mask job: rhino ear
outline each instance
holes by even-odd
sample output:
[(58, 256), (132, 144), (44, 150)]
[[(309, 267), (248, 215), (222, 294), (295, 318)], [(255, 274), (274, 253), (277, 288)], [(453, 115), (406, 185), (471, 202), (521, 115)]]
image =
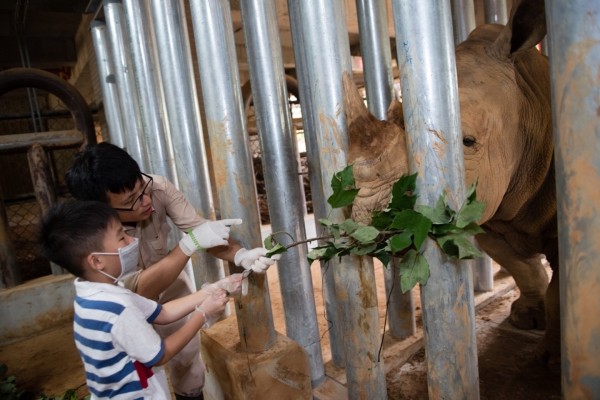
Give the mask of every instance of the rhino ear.
[(405, 129), (405, 125), (404, 121), (402, 103), (395, 99), (391, 103), (386, 114), (386, 120), (399, 126), (403, 129)]
[(546, 24), (544, 0), (524, 0), (520, 1), (516, 0), (513, 4), (510, 17), (508, 22), (494, 43), (491, 49), (500, 59), (507, 59), (516, 52), (527, 50), (541, 42), (546, 34)]
[(364, 118), (369, 120), (370, 114), (349, 72), (344, 72), (342, 80), (343, 78), (344, 99), (347, 122), (348, 126), (360, 119)]

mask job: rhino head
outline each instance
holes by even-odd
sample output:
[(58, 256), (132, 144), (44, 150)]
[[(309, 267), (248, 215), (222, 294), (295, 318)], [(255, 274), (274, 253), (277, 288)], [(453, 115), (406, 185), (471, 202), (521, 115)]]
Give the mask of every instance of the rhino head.
[[(478, 181), (477, 198), (487, 204), (480, 224), (497, 217), (503, 220), (510, 220), (518, 214), (544, 183), (552, 162), (552, 145), (549, 72), (547, 60), (534, 46), (542, 40), (546, 32), (543, 2), (525, 1), (514, 6), (508, 25), (483, 25), (474, 30), (456, 49), (456, 64), (462, 126), (462, 137), (466, 184)], [(356, 220), (369, 223), (372, 210), (380, 210), (388, 205), (392, 184), (404, 174), (409, 174), (407, 147), (402, 104), (394, 100), (389, 107), (386, 121), (379, 121), (369, 113), (349, 76), (344, 76), (344, 83), (349, 140), (348, 160), (352, 165), (359, 193), (353, 204), (352, 215)]]

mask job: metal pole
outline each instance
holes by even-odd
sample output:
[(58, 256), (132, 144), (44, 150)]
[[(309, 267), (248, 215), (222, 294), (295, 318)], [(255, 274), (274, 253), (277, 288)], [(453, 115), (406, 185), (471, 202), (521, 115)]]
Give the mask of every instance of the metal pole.
[(600, 15), (600, 3), (582, 0), (574, 0), (567, 3), (555, 0), (548, 0), (546, 4), (549, 32), (549, 56), (552, 88), (553, 122), (555, 143), (558, 213), (560, 301), (562, 348), (562, 390), (565, 399), (595, 398), (600, 392), (600, 319), (597, 311), (600, 307), (600, 298), (594, 294), (600, 286), (600, 270), (597, 264), (600, 254), (600, 204), (598, 200), (600, 184), (600, 159), (597, 154), (600, 143), (600, 77), (599, 73), (600, 57), (600, 27), (597, 22)]
[(153, 53), (151, 35), (149, 28), (148, 3), (135, 0), (126, 0), (123, 2), (129, 36), (131, 40), (132, 59), (133, 71), (139, 91), (139, 103), (145, 143), (149, 158), (149, 172), (167, 177), (172, 182), (177, 184), (177, 179), (173, 151), (166, 119), (166, 112), (162, 90), (157, 69), (159, 65)]
[(114, 68), (114, 62), (112, 58), (108, 41), (105, 22), (93, 21), (91, 24), (91, 31), (97, 64), (105, 114), (109, 130), (109, 132), (103, 134), (108, 141), (122, 148), (126, 147), (125, 140), (125, 130), (122, 119), (119, 96)]
[[(466, 39), (470, 32), (475, 29), (476, 25), (475, 21), (474, 0), (451, 0), (452, 9), (454, 41), (455, 47)], [(474, 290), (479, 291), (489, 291), (493, 290), (493, 270), (491, 258), (484, 253), (484, 256), (468, 262), (471, 265), (474, 285)], [(480, 247), (475, 243), (478, 248)]]
[(508, 20), (506, 0), (484, 0), (484, 13), (485, 23), (492, 24), (500, 24), (505, 25)]
[(454, 41), (455, 47), (466, 39), (471, 31), (476, 27), (474, 7), (474, 0), (451, 0)]
[[(389, 36), (386, 3), (376, 0), (356, 0), (361, 46), (361, 52), (365, 68), (365, 79), (368, 107), (371, 113), (380, 120), (385, 120), (388, 108), (394, 96), (393, 76), (391, 62), (391, 50)], [(396, 282), (398, 274), (394, 272), (397, 268), (392, 261), (385, 269), (384, 277), (386, 292), (390, 297), (389, 324), (389, 329), (392, 336), (399, 339), (405, 338), (414, 334), (416, 329), (415, 316), (413, 310), (412, 291), (403, 294)]]
[[(308, 157), (319, 157), (322, 187), (312, 189), (323, 193), (320, 199), (327, 199), (332, 193), (330, 182), (333, 175), (347, 166), (348, 137), (344, 108), (343, 73), (351, 74), (350, 57), (344, 3), (340, 0), (314, 2), (288, 2), (290, 19), (299, 25), (293, 30), (295, 48), (301, 47), (303, 61), (301, 67), (307, 70), (300, 75), (306, 82), (300, 81), (300, 87), (307, 85), (313, 89), (305, 96), (305, 92), (300, 93), (304, 113), (312, 113), (316, 130), (304, 134), (312, 137), (313, 143), (317, 143), (318, 153), (312, 147)], [(372, 260), (366, 257), (348, 257), (340, 262), (333, 260), (327, 263), (334, 274), (336, 302), (342, 314), (341, 323), (344, 332), (345, 362), (349, 399), (383, 399), (387, 397), (385, 377), (383, 370), (383, 361), (377, 358), (381, 338), (379, 328), (376, 290)], [(343, 210), (333, 209), (327, 203), (321, 208), (328, 211), (327, 218), (340, 224), (345, 218)]]
[[(253, 102), (257, 119), (272, 230), (274, 232), (286, 232), (292, 235), (296, 241), (305, 240), (304, 212), (303, 195), (298, 178), (297, 147), (295, 133), (292, 127), (277, 21), (275, 0), (241, 0), (242, 18), (252, 86)], [(298, 342), (305, 350), (309, 357), (311, 377), (314, 388), (324, 380), (324, 370), (311, 273), (307, 260), (307, 244), (290, 248), (278, 263), (278, 268), (285, 319), (287, 336)], [(289, 244), (293, 242), (287, 235), (281, 235), (276, 237), (282, 244)]]
[[(221, 212), (223, 216), (229, 218), (238, 217), (243, 219), (244, 224), (231, 234), (247, 248), (261, 246), (260, 222), (254, 177), (243, 110), (241, 89), (229, 2), (225, 0), (195, 0), (190, 3), (206, 115), (210, 141), (212, 159)], [(268, 289), (268, 282), (265, 274), (251, 274), (248, 294), (236, 303), (239, 332), (243, 351), (258, 352), (271, 348), (275, 342), (275, 332)]]
[(143, 133), (143, 126), (141, 122), (140, 109), (138, 101), (138, 93), (133, 72), (130, 56), (130, 41), (122, 23), (123, 7), (120, 1), (114, 0), (104, 0), (104, 7), (114, 65), (121, 110), (123, 116), (125, 149), (138, 163), (143, 170), (148, 170), (148, 158), (142, 141)]
[[(299, 86), (304, 134), (307, 150), (307, 160), (314, 216), (315, 221), (328, 217), (327, 204), (322, 188), (323, 186), (318, 145), (315, 132), (319, 129), (318, 124), (318, 115), (310, 105), (310, 100), (317, 95), (312, 93), (315, 89), (309, 83), (316, 79), (312, 76), (313, 70), (308, 67), (311, 54), (304, 43), (304, 31), (311, 28), (305, 26), (301, 18), (302, 14), (299, 8), (302, 4), (298, 1), (288, 0), (288, 7), (294, 52), (295, 63)], [(342, 368), (345, 364), (344, 338), (341, 316), (336, 303), (335, 284), (331, 270), (328, 266), (321, 264), (322, 276), (323, 296), (327, 318), (330, 326), (328, 332), (330, 339), (330, 349), (333, 363)], [(316, 222), (315, 229), (317, 236), (323, 236), (322, 226)]]
[[(154, 0), (150, 2), (152, 22), (157, 48), (158, 61), (160, 65), (160, 75), (168, 114), (167, 118), (173, 151), (176, 156), (176, 170), (178, 187), (200, 215), (207, 219), (216, 219), (206, 152), (194, 76), (187, 28), (183, 21), (183, 8), (178, 0)], [(200, 288), (203, 282), (213, 282), (224, 276), (223, 263), (219, 259), (202, 252), (196, 252), (192, 258), (196, 286)]]
[[(404, 112), (409, 146), (409, 160), (411, 172), (418, 172), (417, 187), (420, 202), (433, 206), (441, 193), (447, 193), (449, 204), (456, 209), (463, 202), (465, 194), (464, 174), (458, 92), (450, 10), (449, 4), (430, 1), (409, 2), (394, 0), (393, 5)], [(468, 264), (454, 261), (445, 257), (434, 241), (426, 240), (424, 254), (430, 265), (430, 276), (426, 285), (421, 286), (421, 293), (427, 361), (429, 398), (478, 399), (479, 395), (473, 290), (471, 272)], [(433, 147), (440, 151), (430, 151)]]

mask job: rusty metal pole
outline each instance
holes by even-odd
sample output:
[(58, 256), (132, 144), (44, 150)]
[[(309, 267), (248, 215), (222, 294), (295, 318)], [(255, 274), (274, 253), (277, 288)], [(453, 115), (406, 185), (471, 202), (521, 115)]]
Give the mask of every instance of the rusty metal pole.
[(584, 0), (574, 0), (567, 2), (548, 0), (546, 6), (552, 89), (553, 121), (555, 144), (559, 248), (560, 309), (561, 315), (562, 355), (562, 389), (565, 400), (597, 397), (600, 391), (600, 318), (597, 310), (600, 309), (600, 297), (596, 295), (600, 286), (600, 269), (597, 264), (600, 257), (600, 159), (598, 152), (600, 144), (600, 36), (600, 3)]
[(21, 283), (21, 276), (17, 265), (13, 243), (10, 234), (10, 228), (3, 200), (0, 192), (0, 289), (12, 287)]
[[(301, 59), (299, 79), (301, 94), (302, 112), (312, 114), (311, 120), (316, 122), (314, 131), (305, 131), (309, 148), (309, 158), (318, 158), (319, 162), (322, 187), (313, 187), (313, 192), (322, 192), (320, 199), (327, 199), (333, 192), (330, 185), (333, 174), (345, 168), (347, 164), (348, 140), (344, 104), (343, 75), (352, 73), (344, 3), (340, 0), (321, 2), (302, 2), (290, 0), (288, 6), (291, 22), (296, 25), (292, 30), (296, 60)], [(378, 358), (379, 348), (381, 339), (375, 281), (372, 258), (367, 257), (347, 256), (342, 261), (334, 260), (321, 264), (325, 271), (329, 270), (335, 281), (335, 305), (341, 318), (333, 323), (339, 323), (343, 336), (331, 339), (342, 340), (344, 351), (348, 393), (350, 399), (383, 399), (387, 397), (383, 360)], [(327, 218), (333, 222), (340, 223), (346, 219), (345, 210), (332, 208), (327, 204), (322, 204), (319, 210), (324, 210), (327, 214), (318, 216)]]
[[(465, 196), (465, 186), (458, 92), (450, 7), (450, 3), (431, 1), (408, 2), (400, 0), (393, 0), (393, 5), (404, 112), (409, 146), (410, 171), (418, 173), (417, 180), (418, 201), (433, 207), (441, 194), (445, 193), (450, 206), (456, 210), (463, 203)], [(424, 255), (429, 262), (430, 276), (426, 285), (421, 285), (421, 294), (427, 362), (429, 397), (433, 399), (479, 399), (479, 391), (473, 286), (469, 263), (457, 262), (446, 257), (436, 243), (429, 238), (424, 245)]]
[[(298, 241), (306, 239), (304, 220), (303, 195), (298, 177), (296, 134), (292, 128), (277, 22), (276, 5), (274, 0), (241, 0), (241, 7), (244, 33), (251, 78), (254, 109), (258, 117), (257, 124), (260, 141), (271, 223), (272, 232), (287, 232)], [(282, 257), (278, 264), (278, 271), (285, 314), (285, 320), (287, 336), (299, 343), (309, 356), (311, 379), (314, 388), (324, 381), (324, 370), (310, 266), (307, 261), (307, 245), (291, 247)], [(276, 238), (286, 245), (294, 241), (284, 234)]]
[[(240, 79), (229, 2), (225, 0), (195, 0), (190, 2), (199, 67), (212, 159), (221, 214), (222, 218), (240, 218), (244, 221), (241, 226), (232, 228), (232, 236), (247, 248), (262, 246), (259, 215), (252, 161), (249, 150), (246, 122), (243, 110)], [(260, 352), (271, 348), (275, 342), (275, 332), (266, 274), (251, 274), (248, 294), (236, 302), (236, 312), (240, 337), (243, 350), (249, 352)]]
[[(42, 215), (46, 214), (50, 207), (57, 202), (57, 197), (54, 186), (51, 167), (48, 157), (44, 148), (39, 143), (35, 143), (28, 150), (27, 155), (30, 173), (37, 202), (40, 207)], [(51, 270), (53, 275), (61, 275), (67, 272), (62, 268), (54, 263), (50, 262)]]
[[(385, 3), (378, 0), (356, 0), (361, 46), (361, 53), (363, 57), (367, 100), (368, 108), (374, 116), (381, 120), (385, 120), (388, 108), (391, 102), (395, 98), (394, 85), (391, 61), (391, 48), (390, 44), (387, 11)], [(384, 276), (386, 291), (389, 298), (389, 330), (391, 335), (399, 340), (413, 335), (416, 330), (416, 323), (413, 304), (412, 290), (402, 294), (398, 282), (397, 260), (393, 260), (385, 267)]]

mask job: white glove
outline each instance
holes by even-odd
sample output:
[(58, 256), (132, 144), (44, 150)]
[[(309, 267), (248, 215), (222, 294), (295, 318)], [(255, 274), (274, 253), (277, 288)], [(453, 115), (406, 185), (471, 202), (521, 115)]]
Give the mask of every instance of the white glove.
[(218, 246), (228, 245), (230, 226), (235, 225), (240, 225), (243, 221), (240, 219), (225, 219), (223, 220), (209, 221), (205, 222), (191, 230), (179, 242), (180, 247), (187, 256), (191, 256), (195, 251), (202, 250)]
[(260, 247), (249, 250), (243, 248), (237, 251), (234, 257), (234, 262), (236, 266), (241, 266), (247, 270), (251, 270), (257, 273), (263, 273), (281, 257), (281, 255), (277, 254), (270, 257), (266, 257), (267, 251), (265, 248)]
[(209, 327), (215, 323), (221, 316), (229, 299), (225, 291), (225, 290), (220, 289), (213, 292), (198, 305), (195, 308), (196, 311), (204, 315), (205, 322), (203, 328)]
[(241, 289), (242, 282), (243, 276), (241, 272), (236, 274), (232, 274), (228, 276), (213, 283), (206, 283), (202, 285), (201, 289), (208, 292), (212, 292), (216, 291), (220, 289), (224, 290), (230, 295), (234, 295), (238, 293)]

